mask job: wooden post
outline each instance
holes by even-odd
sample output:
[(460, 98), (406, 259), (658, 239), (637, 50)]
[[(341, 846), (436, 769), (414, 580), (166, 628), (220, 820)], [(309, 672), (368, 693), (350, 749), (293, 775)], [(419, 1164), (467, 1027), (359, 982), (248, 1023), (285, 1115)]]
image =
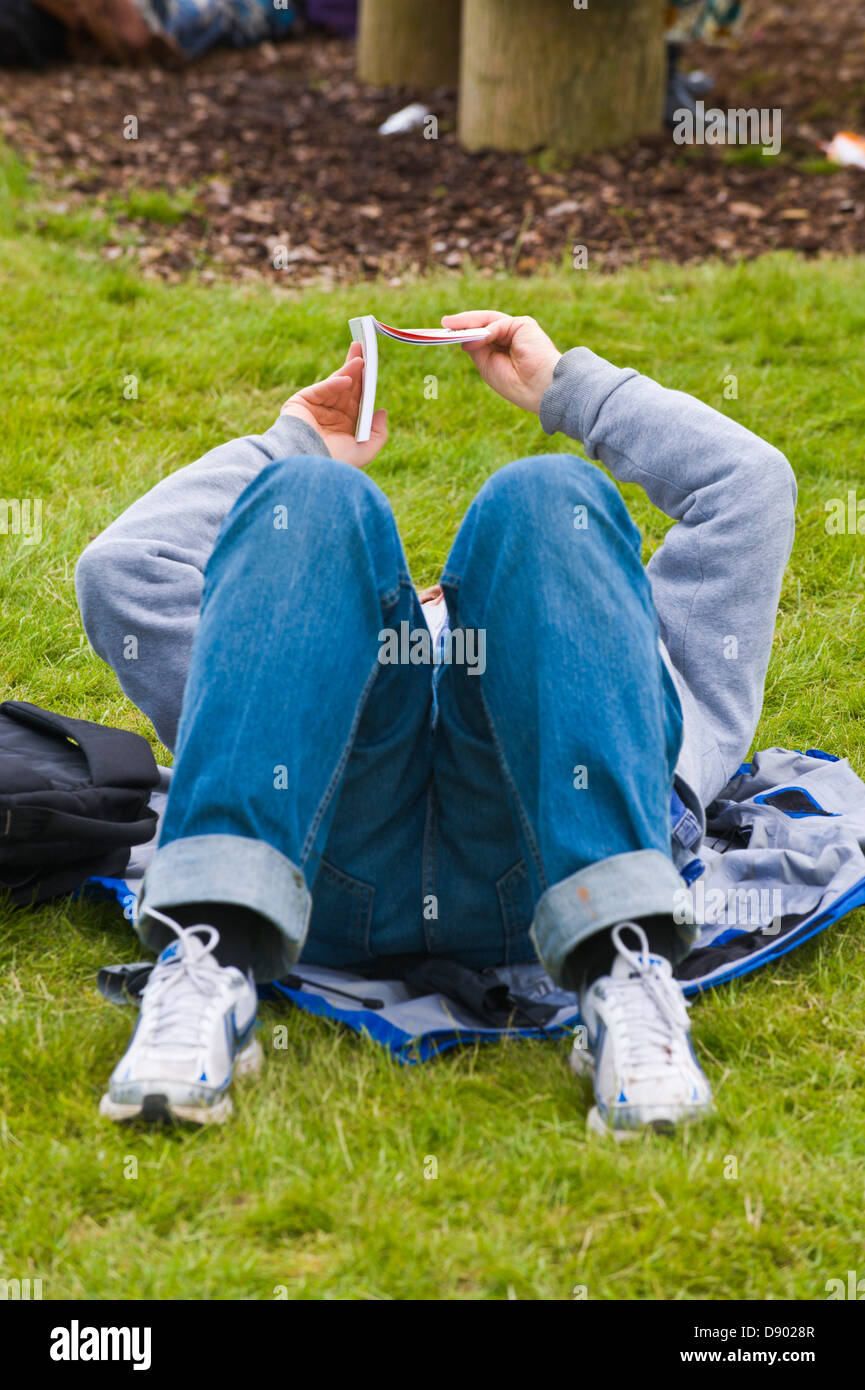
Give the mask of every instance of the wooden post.
[(464, 148), (522, 151), (546, 147), (573, 154), (611, 147), (662, 128), (665, 82), (664, 0), (587, 0), (585, 8), (576, 8), (572, 0), (464, 0), (460, 81), (459, 137)]
[(459, 73), (460, 0), (361, 0), (357, 52), (357, 70), (360, 81), (376, 86), (401, 85), (422, 88), (456, 85)]

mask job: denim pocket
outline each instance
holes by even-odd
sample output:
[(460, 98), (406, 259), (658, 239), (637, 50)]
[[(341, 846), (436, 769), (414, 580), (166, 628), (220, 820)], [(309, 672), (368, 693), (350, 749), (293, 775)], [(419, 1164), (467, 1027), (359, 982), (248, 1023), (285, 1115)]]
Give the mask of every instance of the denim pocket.
[(529, 937), (529, 929), (532, 921), (533, 907), (528, 873), (525, 862), (521, 859), (495, 883), (500, 906), (504, 939), (505, 963), (536, 959), (535, 953)]
[(370, 938), (375, 890), (372, 885), (346, 874), (322, 858), (312, 891), (312, 909), (309, 932), (303, 955), (308, 962), (334, 966), (345, 965), (371, 955)]

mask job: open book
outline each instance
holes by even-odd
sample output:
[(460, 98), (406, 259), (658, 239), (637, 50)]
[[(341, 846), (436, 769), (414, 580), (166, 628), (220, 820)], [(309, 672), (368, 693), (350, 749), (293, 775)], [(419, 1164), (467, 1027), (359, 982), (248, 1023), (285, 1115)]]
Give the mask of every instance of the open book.
[(383, 324), (370, 314), (348, 320), (353, 340), (360, 342), (363, 350), (364, 366), (361, 399), (356, 428), (356, 438), (360, 443), (370, 439), (371, 422), (374, 413), (378, 366), (378, 353), (377, 338), (379, 334), (407, 343), (434, 345), (479, 341), (487, 336), (487, 328), (452, 330), (443, 328), (427, 329), (400, 329)]

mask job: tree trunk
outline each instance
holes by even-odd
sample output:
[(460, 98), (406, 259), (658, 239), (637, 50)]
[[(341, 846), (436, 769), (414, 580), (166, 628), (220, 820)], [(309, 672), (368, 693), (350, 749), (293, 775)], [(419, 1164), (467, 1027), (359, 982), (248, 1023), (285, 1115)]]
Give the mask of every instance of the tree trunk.
[(465, 148), (525, 151), (544, 146), (568, 153), (583, 153), (616, 145), (662, 128), (665, 83), (664, 0), (588, 0), (587, 8), (578, 8), (569, 0), (464, 0), (460, 84), (459, 136)]
[(361, 0), (357, 52), (357, 71), (360, 80), (375, 86), (402, 85), (423, 88), (456, 85), (459, 73), (460, 0), (375, 0)]

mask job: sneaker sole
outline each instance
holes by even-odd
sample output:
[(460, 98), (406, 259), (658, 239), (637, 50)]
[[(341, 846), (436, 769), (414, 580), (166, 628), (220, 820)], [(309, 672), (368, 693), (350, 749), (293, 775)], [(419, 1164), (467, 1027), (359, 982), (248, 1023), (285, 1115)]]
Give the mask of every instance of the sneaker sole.
[(711, 1112), (711, 1107), (695, 1112), (684, 1114), (676, 1119), (662, 1118), (648, 1121), (634, 1128), (614, 1127), (605, 1120), (596, 1104), (589, 1112), (586, 1123), (586, 1130), (608, 1139), (612, 1137), (616, 1142), (628, 1142), (640, 1139), (645, 1133), (650, 1132), (671, 1137), (681, 1126), (706, 1118)]
[[(711, 1103), (705, 1108), (681, 1115), (678, 1119), (662, 1118), (647, 1121), (636, 1127), (615, 1127), (605, 1121), (597, 1105), (592, 1106), (586, 1121), (587, 1131), (625, 1143), (641, 1138), (648, 1131), (671, 1136), (681, 1125), (701, 1120), (711, 1113), (712, 1107)], [(594, 1056), (585, 1049), (573, 1048), (570, 1053), (568, 1061), (571, 1072), (582, 1078), (594, 1078)]]
[[(154, 1081), (154, 1091), (149, 1091), (137, 1102), (118, 1102), (113, 1100), (109, 1092), (102, 1096), (99, 1107), (99, 1114), (118, 1123), (129, 1123), (137, 1121), (153, 1125), (184, 1123), (203, 1125), (224, 1123), (233, 1112), (231, 1097), (226, 1093), (211, 1105), (178, 1105), (171, 1102), (166, 1094), (157, 1090), (158, 1083)], [(232, 1077), (247, 1076), (258, 1072), (263, 1064), (263, 1051), (257, 1036), (253, 1039), (236, 1055)]]

